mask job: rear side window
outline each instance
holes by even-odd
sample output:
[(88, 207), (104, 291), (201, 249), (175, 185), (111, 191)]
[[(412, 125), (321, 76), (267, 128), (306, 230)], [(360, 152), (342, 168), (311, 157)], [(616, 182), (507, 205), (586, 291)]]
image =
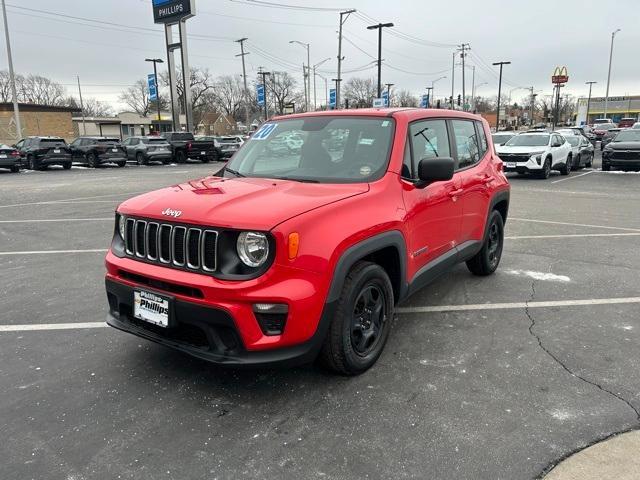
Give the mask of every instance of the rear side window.
[(478, 136), (480, 150), (479, 155), (481, 159), (488, 150), (488, 144), (484, 128), (482, 122), (475, 122)]
[(451, 120), (457, 152), (458, 169), (462, 169), (476, 164), (480, 159), (480, 150), (479, 143), (474, 121), (468, 120)]

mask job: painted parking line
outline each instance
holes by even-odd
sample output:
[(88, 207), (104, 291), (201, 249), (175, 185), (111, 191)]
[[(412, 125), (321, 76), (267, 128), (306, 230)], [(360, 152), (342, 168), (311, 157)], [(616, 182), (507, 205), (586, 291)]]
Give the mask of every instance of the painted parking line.
[(143, 193), (146, 191), (138, 191), (136, 192), (130, 192), (109, 194), (92, 196), (80, 197), (65, 199), (47, 201), (39, 202), (34, 202), (14, 204), (4, 205), (0, 205), (0, 208), (18, 207), (36, 205), (44, 205), (78, 201), (85, 200), (92, 200), (104, 198), (127, 196), (131, 196)]
[(463, 311), (495, 310), (510, 309), (539, 308), (586, 306), (601, 305), (624, 304), (635, 304), (640, 303), (640, 297), (628, 297), (624, 298), (592, 299), (575, 300), (553, 301), (519, 302), (509, 303), (497, 303), (457, 305), (434, 306), (418, 307), (407, 307), (397, 308), (396, 312), (401, 314), (416, 313), (448, 312)]
[[(640, 303), (640, 297), (628, 297), (626, 298), (594, 299), (555, 301), (522, 302), (506, 303), (457, 305), (430, 306), (424, 307), (407, 307), (395, 309), (400, 314), (469, 311), (512, 309), (565, 307), (622, 304), (635, 304)], [(62, 323), (40, 324), (10, 325), (0, 325), (0, 332), (18, 332), (39, 331), (72, 330), (104, 328), (108, 326), (105, 322), (87, 322), (83, 323)]]
[(103, 221), (112, 221), (115, 219), (112, 217), (103, 217), (101, 218), (73, 218), (41, 219), (17, 220), (1, 220), (0, 224), (9, 224), (32, 223), (42, 223), (65, 222), (80, 222)]
[(512, 240), (535, 239), (553, 239), (572, 238), (595, 237), (613, 237), (636, 236), (640, 236), (640, 232), (635, 232), (631, 233), (614, 233), (577, 234), (569, 234), (547, 235), (539, 235), (517, 236), (505, 236), (505, 239)]
[(108, 326), (105, 322), (86, 322), (82, 323), (68, 323), (46, 324), (16, 325), (0, 325), (0, 332), (11, 332), (34, 331), (61, 330), (91, 329), (100, 328), (104, 328)]
[(51, 254), (66, 254), (89, 253), (106, 253), (109, 249), (77, 249), (75, 250), (52, 250), (30, 251), (1, 252), (0, 251), (0, 256), (7, 256), (28, 255)]
[(553, 181), (550, 183), (554, 184), (559, 183), (570, 180), (576, 179), (590, 174), (594, 172), (592, 171), (588, 171), (588, 172), (577, 175), (570, 176), (559, 180)]
[(509, 217), (508, 220), (513, 221), (546, 224), (581, 227), (606, 229), (633, 232), (640, 232), (640, 229), (636, 228), (619, 227), (611, 226), (597, 225), (587, 224), (573, 223), (554, 221), (521, 218)]

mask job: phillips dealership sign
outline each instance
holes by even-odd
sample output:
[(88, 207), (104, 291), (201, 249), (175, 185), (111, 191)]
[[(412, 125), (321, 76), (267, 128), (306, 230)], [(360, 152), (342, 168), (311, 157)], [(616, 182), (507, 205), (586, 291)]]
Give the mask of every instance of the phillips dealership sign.
[(154, 18), (154, 22), (162, 24), (171, 23), (176, 23), (181, 20), (189, 18), (195, 15), (195, 0), (152, 0)]

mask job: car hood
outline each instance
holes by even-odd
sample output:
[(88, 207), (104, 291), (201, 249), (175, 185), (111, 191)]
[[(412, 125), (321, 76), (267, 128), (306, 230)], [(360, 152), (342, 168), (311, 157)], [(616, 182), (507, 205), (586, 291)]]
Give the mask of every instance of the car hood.
[(640, 150), (640, 144), (639, 140), (634, 142), (611, 142), (607, 145), (612, 149), (617, 150)]
[(503, 154), (522, 154), (536, 152), (540, 152), (545, 151), (547, 147), (543, 146), (535, 147), (537, 146), (501, 146), (496, 149), (498, 155)]
[(325, 205), (368, 192), (370, 187), (367, 183), (349, 184), (319, 184), (261, 178), (250, 178), (224, 179), (217, 177), (207, 177), (158, 190), (135, 197), (124, 202), (119, 206), (118, 211), (123, 214), (153, 219), (201, 225), (252, 230), (269, 230), (288, 219)]

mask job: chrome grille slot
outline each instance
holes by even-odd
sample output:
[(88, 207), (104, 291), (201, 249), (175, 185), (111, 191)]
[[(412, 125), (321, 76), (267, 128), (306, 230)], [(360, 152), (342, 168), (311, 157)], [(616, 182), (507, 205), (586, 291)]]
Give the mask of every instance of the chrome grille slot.
[(147, 262), (185, 270), (211, 273), (217, 270), (217, 253), (218, 231), (210, 229), (205, 230), (196, 227), (157, 222), (131, 218), (127, 218), (125, 225), (125, 252), (128, 257)]
[(150, 260), (158, 260), (158, 241), (159, 223), (149, 222), (147, 227), (146, 238), (146, 246), (147, 258)]
[(201, 242), (202, 254), (201, 252), (202, 260), (202, 269), (208, 272), (212, 272), (216, 270), (217, 244), (218, 232), (216, 231), (207, 230), (203, 232)]
[(135, 219), (127, 219), (125, 226), (125, 249), (127, 254), (132, 255), (134, 252), (134, 237)]
[(194, 269), (199, 269), (201, 265), (200, 253), (201, 229), (192, 228), (188, 230), (186, 242), (186, 247), (187, 267)]
[(187, 229), (185, 227), (177, 226), (173, 228), (172, 243), (172, 248), (173, 264), (179, 266), (185, 266), (185, 247), (186, 233)]
[(146, 221), (138, 220), (135, 225), (135, 250), (136, 256), (141, 257), (146, 257), (146, 229), (147, 223)]

